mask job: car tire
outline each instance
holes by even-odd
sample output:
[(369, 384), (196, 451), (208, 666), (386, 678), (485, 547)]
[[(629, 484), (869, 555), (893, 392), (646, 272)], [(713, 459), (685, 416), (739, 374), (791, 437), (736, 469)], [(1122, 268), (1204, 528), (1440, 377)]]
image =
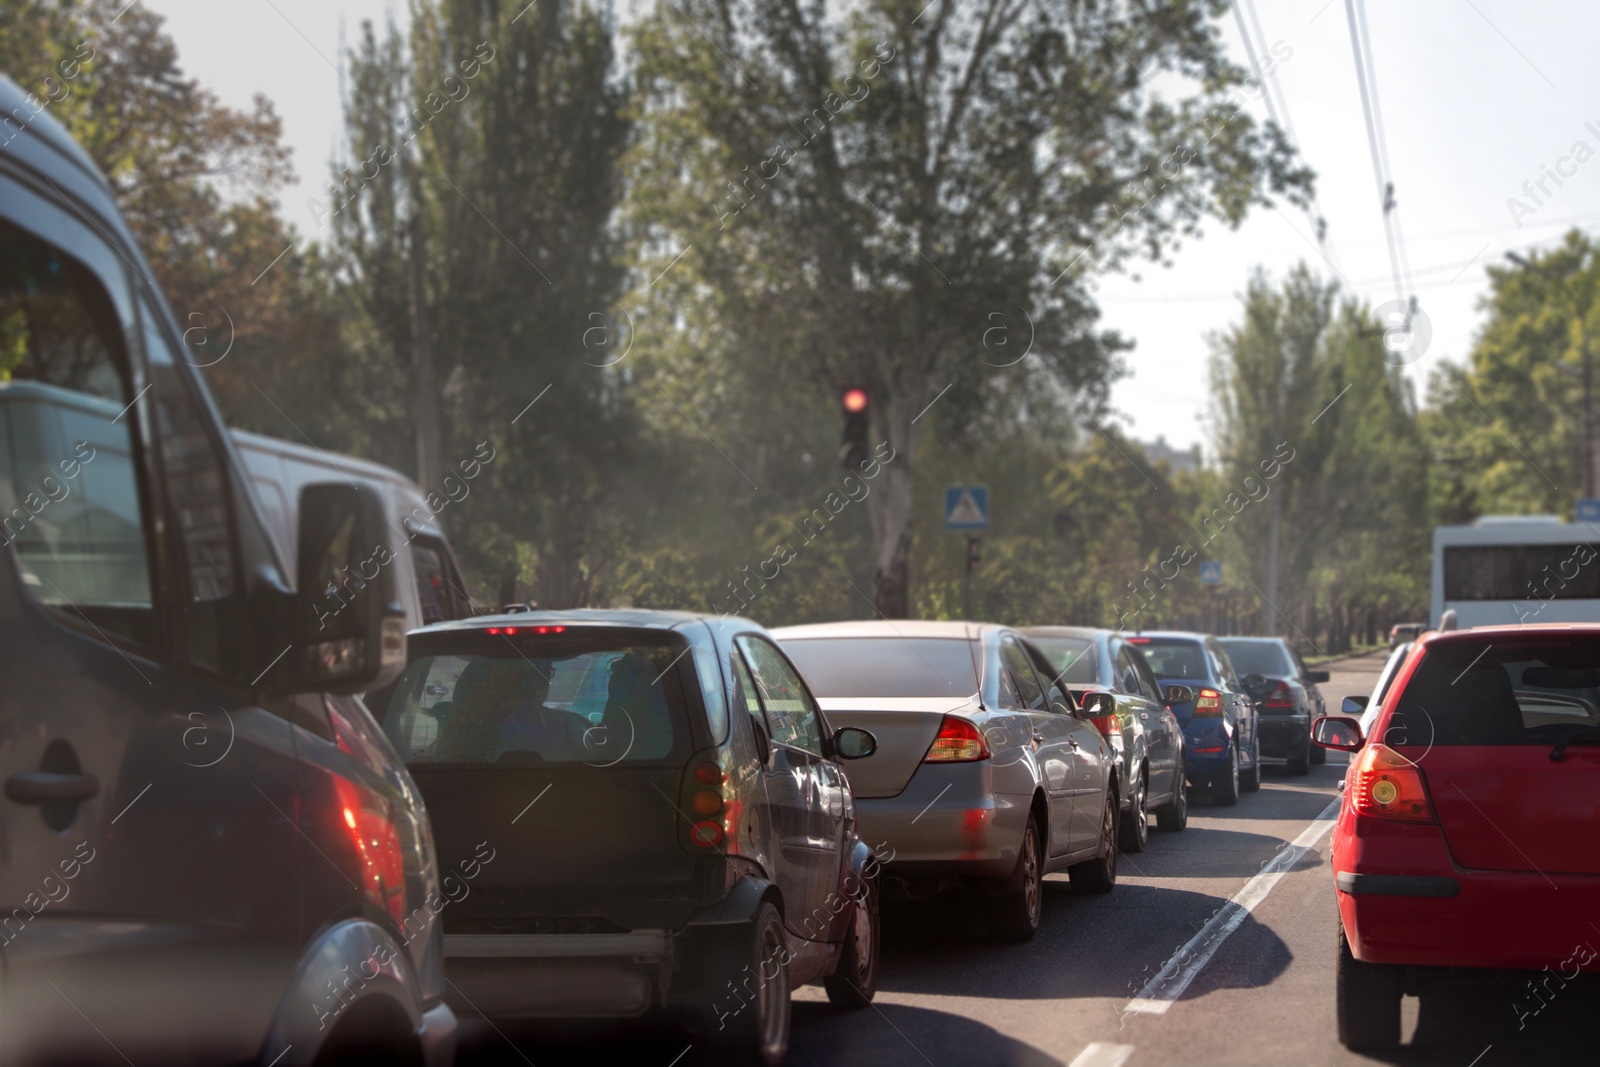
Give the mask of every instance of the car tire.
[(835, 1006), (852, 1010), (862, 1009), (870, 1005), (875, 995), (880, 957), (879, 889), (877, 879), (867, 879), (852, 909), (851, 924), (846, 932), (844, 946), (834, 973), (824, 979), (824, 985), (829, 1001)]
[(1124, 853), (1136, 853), (1144, 851), (1149, 836), (1147, 800), (1148, 794), (1146, 774), (1141, 770), (1130, 787), (1129, 811), (1119, 825), (1117, 838), (1119, 846)]
[(1313, 745), (1308, 737), (1306, 741), (1306, 747), (1304, 753), (1299, 756), (1290, 758), (1287, 763), (1288, 773), (1295, 776), (1303, 776), (1309, 774), (1311, 761), (1311, 751), (1318, 746)]
[(1327, 757), (1327, 750), (1318, 745), (1313, 744), (1310, 753), (1310, 763), (1313, 765), (1325, 765)]
[(1173, 799), (1167, 804), (1156, 810), (1157, 826), (1162, 832), (1180, 832), (1187, 828), (1188, 804), (1188, 786), (1185, 770), (1180, 769), (1175, 777), (1176, 789)]
[[(791, 989), (787, 964), (789, 949), (781, 915), (770, 902), (762, 903), (750, 927), (741, 926), (711, 947), (708, 996), (715, 999), (706, 1006), (705, 1040), (712, 1062), (743, 1067), (776, 1067), (784, 1060), (789, 1044), (792, 1021)], [(755, 982), (754, 996), (748, 1001), (733, 1001), (738, 1006), (731, 1012), (719, 1012), (717, 999), (728, 989), (747, 988), (752, 974)], [(783, 960), (769, 979), (765, 974), (771, 964)]]
[(1241, 775), (1239, 770), (1237, 749), (1230, 746), (1230, 767), (1217, 775), (1211, 782), (1211, 796), (1214, 803), (1220, 806), (1235, 806), (1239, 801), (1241, 786)]
[(985, 924), (990, 934), (998, 940), (1019, 943), (1030, 941), (1036, 934), (1042, 919), (1042, 883), (1045, 859), (1041, 829), (1036, 816), (1030, 815), (1014, 872), (1003, 881), (994, 886), (984, 903)]
[(1336, 1010), (1339, 1039), (1349, 1050), (1363, 1052), (1383, 1052), (1398, 1048), (1401, 1033), (1402, 971), (1394, 965), (1367, 963), (1354, 959), (1341, 923), (1338, 929), (1338, 957), (1336, 967)]
[(1103, 856), (1069, 866), (1068, 872), (1073, 889), (1077, 892), (1087, 894), (1106, 894), (1111, 892), (1115, 886), (1117, 862), (1118, 804), (1115, 795), (1108, 795), (1101, 830), (1101, 838), (1106, 847)]
[(1261, 769), (1259, 743), (1259, 739), (1254, 745), (1252, 766), (1248, 772), (1241, 772), (1240, 779), (1240, 787), (1243, 792), (1254, 792), (1259, 791), (1261, 784)]

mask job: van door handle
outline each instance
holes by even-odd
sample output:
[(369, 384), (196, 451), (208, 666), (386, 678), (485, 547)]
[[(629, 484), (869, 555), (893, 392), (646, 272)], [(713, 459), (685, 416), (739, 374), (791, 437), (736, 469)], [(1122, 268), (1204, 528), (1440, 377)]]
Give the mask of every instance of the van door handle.
[(17, 773), (5, 781), (5, 793), (8, 799), (21, 804), (40, 805), (55, 803), (77, 803), (97, 795), (100, 790), (100, 784), (95, 776), (88, 774), (56, 773), (38, 771)]

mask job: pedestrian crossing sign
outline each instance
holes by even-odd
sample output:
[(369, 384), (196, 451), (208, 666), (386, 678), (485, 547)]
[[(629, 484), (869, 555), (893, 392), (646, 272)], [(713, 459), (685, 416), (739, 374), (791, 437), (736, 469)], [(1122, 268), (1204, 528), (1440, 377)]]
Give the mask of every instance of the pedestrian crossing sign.
[(987, 528), (989, 511), (987, 486), (978, 485), (965, 486), (955, 485), (946, 487), (944, 501), (945, 526), (949, 530), (983, 530)]

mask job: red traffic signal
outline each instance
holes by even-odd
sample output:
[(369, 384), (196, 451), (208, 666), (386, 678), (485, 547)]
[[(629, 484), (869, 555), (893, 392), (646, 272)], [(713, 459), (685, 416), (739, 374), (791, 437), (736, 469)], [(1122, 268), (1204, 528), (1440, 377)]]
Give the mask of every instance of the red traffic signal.
[(869, 403), (869, 398), (866, 390), (860, 387), (849, 387), (841, 394), (841, 404), (844, 411), (850, 414), (857, 414), (865, 411)]

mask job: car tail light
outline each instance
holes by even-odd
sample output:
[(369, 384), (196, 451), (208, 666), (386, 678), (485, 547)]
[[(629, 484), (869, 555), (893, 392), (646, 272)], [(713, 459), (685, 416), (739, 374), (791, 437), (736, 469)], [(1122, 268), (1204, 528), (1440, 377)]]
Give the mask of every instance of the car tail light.
[(1417, 765), (1396, 751), (1380, 743), (1370, 743), (1358, 754), (1350, 773), (1353, 786), (1351, 792), (1353, 808), (1357, 815), (1407, 822), (1432, 823), (1436, 821), (1428, 796), (1423, 773)]
[(1296, 706), (1292, 691), (1286, 681), (1279, 680), (1262, 705), (1262, 710), (1273, 713), (1292, 713)]
[(985, 739), (975, 724), (964, 718), (947, 715), (943, 719), (938, 733), (922, 762), (967, 762), (988, 759), (991, 754)]
[(1220, 691), (1209, 688), (1201, 688), (1197, 694), (1194, 705), (1194, 715), (1204, 717), (1223, 717)]
[(689, 841), (699, 848), (714, 848), (733, 835), (737, 827), (737, 813), (730, 805), (723, 787), (728, 777), (723, 767), (713, 760), (702, 760), (692, 765), (685, 787), (684, 813), (694, 822), (689, 831)]
[(1114, 713), (1090, 718), (1090, 720), (1101, 734), (1109, 739), (1120, 734), (1120, 718)]

